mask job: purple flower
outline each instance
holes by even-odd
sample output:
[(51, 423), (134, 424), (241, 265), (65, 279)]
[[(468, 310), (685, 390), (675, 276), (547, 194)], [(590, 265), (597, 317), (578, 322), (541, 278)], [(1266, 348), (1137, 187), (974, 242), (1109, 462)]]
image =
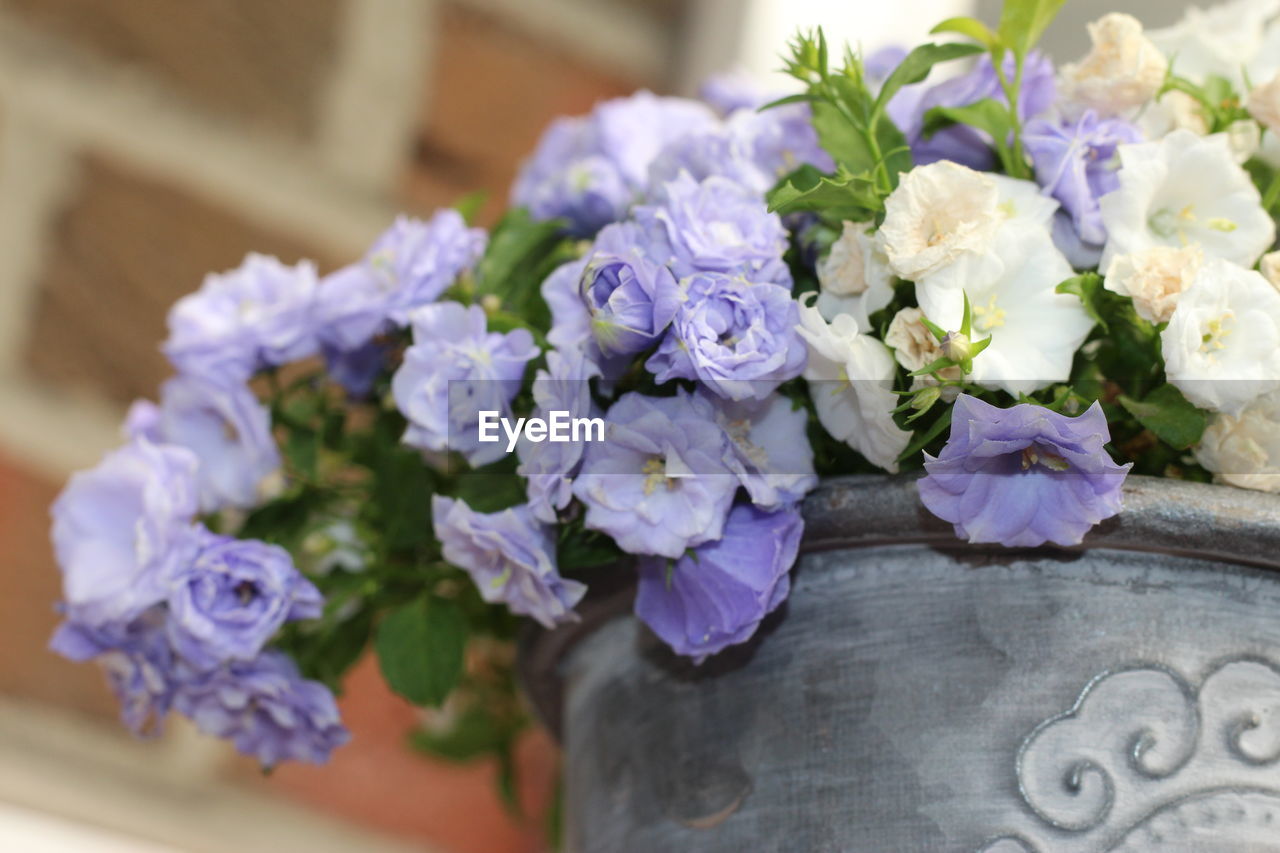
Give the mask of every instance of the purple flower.
[(868, 78), (877, 81), (883, 81), (897, 68), (906, 57), (908, 53), (907, 49), (899, 45), (886, 45), (876, 50), (867, 56), (864, 61), (865, 72)]
[(291, 267), (272, 257), (250, 253), (239, 268), (222, 274), (207, 276), (199, 290), (178, 300), (168, 315), (169, 337), (162, 349), (179, 372), (198, 374), (228, 383), (243, 382), (257, 369), (281, 365), (314, 355), (317, 351), (315, 312), (317, 277), (314, 264), (308, 260)]
[(197, 476), (201, 512), (212, 512), (225, 507), (251, 508), (259, 503), (264, 494), (264, 484), (278, 472), (281, 461), (271, 430), (270, 412), (244, 383), (227, 385), (195, 375), (180, 375), (163, 384), (158, 408), (144, 401), (135, 404), (126, 423), (130, 435), (142, 435), (154, 441), (185, 447), (193, 451), (199, 460)]
[(782, 382), (800, 375), (807, 363), (807, 349), (795, 330), (799, 322), (798, 308), (787, 287), (768, 283), (755, 284), (722, 274), (700, 273), (688, 277), (680, 284), (686, 295), (669, 332), (646, 365), (660, 384), (675, 378), (697, 379), (717, 395), (730, 400), (765, 399)]
[(603, 102), (587, 117), (558, 119), (544, 134), (532, 158), (525, 163), (512, 189), (511, 204), (527, 207), (536, 220), (563, 218), (568, 220), (570, 233), (587, 237), (608, 223), (623, 219), (634, 200), (644, 191), (649, 163), (668, 142), (686, 134), (714, 126), (717, 118), (704, 105), (686, 99), (658, 97), (644, 91), (632, 96)]
[(950, 438), (937, 459), (925, 455), (927, 476), (918, 482), (919, 493), (925, 506), (938, 517), (955, 525), (957, 536), (975, 543), (998, 543), (1011, 547), (1036, 547), (1048, 541), (1064, 546), (1078, 545), (1091, 527), (1121, 511), (1122, 486), (1131, 465), (1117, 466), (1103, 447), (1111, 439), (1104, 413), (1098, 403), (1074, 419), (1028, 403), (1002, 410), (962, 393), (954, 405)]
[(763, 402), (733, 403), (715, 401), (716, 422), (721, 426), (727, 439), (725, 462), (757, 506), (770, 511), (799, 501), (817, 485), (812, 449), (806, 433), (808, 418), (807, 410), (786, 397), (775, 394)]
[(668, 326), (680, 303), (680, 290), (670, 270), (652, 259), (641, 227), (629, 222), (609, 225), (600, 232), (587, 259), (581, 283), (582, 295), (590, 315), (591, 330), (602, 353), (606, 356), (635, 353), (649, 346)]
[(435, 302), (463, 271), (472, 268), (484, 253), (488, 237), (482, 228), (468, 228), (461, 214), (452, 209), (442, 209), (427, 221), (402, 216), (378, 238), (362, 260), (326, 277), (319, 288), (318, 309), (321, 340), (340, 352), (357, 350), (391, 325), (406, 326), (412, 309)]
[(382, 370), (387, 366), (389, 347), (380, 341), (374, 340), (353, 350), (341, 350), (324, 343), (321, 347), (329, 379), (343, 388), (352, 399), (362, 399), (370, 394)]
[(251, 661), (231, 663), (194, 677), (180, 685), (174, 697), (174, 708), (192, 719), (202, 732), (232, 741), (241, 753), (254, 756), (266, 767), (272, 767), (288, 759), (319, 764), (326, 762), (332, 750), (349, 741), (349, 733), (342, 724), (333, 694), (321, 683), (302, 679), (292, 660), (281, 652), (267, 651)]
[(488, 464), (504, 455), (502, 442), (480, 443), (478, 433), (480, 411), (496, 411), (509, 415), (510, 402), (520, 388), (527, 362), (539, 355), (531, 334), (523, 328), (504, 333), (488, 332), (485, 313), (479, 306), (447, 302), (420, 307), (412, 316), (414, 344), (405, 351), (403, 363), (392, 378), (392, 391), (398, 407), (410, 423), (403, 439), (407, 445), (434, 451), (455, 450), (464, 454), (472, 465)]
[[(529, 507), (535, 519), (553, 525), (557, 520), (557, 511), (565, 508), (572, 499), (572, 479), (580, 466), (586, 441), (555, 442), (551, 441), (532, 442), (525, 436), (516, 447), (521, 461), (517, 473), (526, 478)], [(591, 396), (589, 378), (600, 375), (597, 367), (586, 359), (580, 350), (552, 351), (547, 354), (547, 370), (538, 370), (532, 388), (533, 397), (537, 407), (536, 416), (546, 419), (551, 412), (565, 412), (569, 418), (595, 418), (601, 415)]]
[[(888, 110), (890, 117), (906, 136), (916, 165), (923, 165), (940, 160), (951, 160), (981, 171), (990, 170), (994, 164), (990, 136), (967, 125), (955, 125), (941, 129), (928, 138), (924, 138), (924, 116), (932, 108), (966, 106), (985, 99), (993, 99), (1003, 103), (1007, 101), (989, 56), (983, 54), (968, 72), (931, 86), (923, 84), (905, 87), (891, 100)], [(1034, 51), (1026, 58), (1018, 103), (1019, 116), (1023, 121), (1049, 110), (1053, 103), (1056, 89), (1052, 62), (1041, 53)], [(1011, 80), (1015, 70), (1013, 52), (1007, 52), (1003, 64), (1004, 73)]]
[(586, 592), (586, 585), (560, 576), (556, 566), (554, 528), (536, 522), (526, 504), (489, 514), (474, 512), (465, 502), (436, 494), (432, 498), (432, 514), (435, 533), (441, 543), (444, 559), (468, 572), (485, 602), (504, 604), (514, 613), (530, 616), (547, 628), (579, 618), (572, 609)]
[(777, 283), (790, 289), (793, 280), (782, 257), (788, 246), (787, 232), (778, 216), (769, 212), (762, 198), (751, 190), (725, 178), (714, 176), (699, 182), (686, 173), (661, 187), (662, 203), (637, 207), (634, 218), (648, 231), (654, 257), (667, 263), (679, 279), (697, 272), (719, 272), (742, 276), (752, 281)]
[(137, 734), (157, 733), (170, 707), (179, 675), (176, 662), (164, 631), (164, 609), (156, 606), (124, 627), (117, 626), (95, 629), (70, 620), (59, 626), (50, 643), (50, 649), (68, 659), (77, 662), (96, 660), (102, 668), (109, 684), (120, 703), (122, 722)]
[(820, 146), (807, 105), (797, 104), (758, 112), (745, 110), (735, 113), (721, 126), (682, 137), (667, 145), (650, 166), (649, 177), (651, 193), (661, 200), (665, 186), (686, 171), (696, 182), (717, 175), (741, 185), (761, 197), (783, 177), (803, 165), (812, 165), (823, 171), (834, 171), (834, 163)]
[(196, 457), (189, 449), (138, 439), (106, 455), (96, 468), (75, 474), (52, 506), (54, 551), (63, 574), (63, 591), (69, 619), (89, 628), (126, 623), (166, 597), (165, 583), (173, 568), (189, 554), (194, 530), (192, 519), (197, 510)]
[(541, 294), (551, 312), (552, 324), (546, 340), (552, 347), (566, 353), (573, 351), (580, 352), (587, 362), (595, 366), (606, 380), (620, 378), (631, 364), (630, 354), (623, 354), (606, 357), (600, 349), (591, 329), (591, 313), (586, 304), (581, 287), (588, 257), (564, 263), (551, 273), (541, 286)]
[(202, 529), (194, 559), (177, 568), (169, 582), (168, 611), (168, 632), (173, 648), (196, 669), (205, 670), (228, 661), (247, 661), (255, 657), (286, 621), (320, 617), (324, 602), (318, 590), (297, 571), (287, 550), (262, 542), (216, 535)]
[(624, 394), (607, 412), (605, 441), (589, 443), (573, 492), (586, 506), (585, 526), (608, 533), (624, 551), (635, 554), (652, 554), (676, 558), (688, 548), (720, 537), (724, 520), (739, 482), (725, 463), (726, 441), (708, 401), (680, 390), (675, 397), (655, 398), (635, 393)]
[(1023, 135), (1024, 145), (1033, 162), (1038, 183), (1061, 204), (1070, 215), (1081, 242), (1099, 245), (1105, 243), (1107, 235), (1097, 199), (1119, 187), (1117, 146), (1142, 141), (1142, 133), (1133, 125), (1121, 119), (1101, 119), (1090, 109), (1074, 122), (1038, 118), (1027, 123)]
[(698, 90), (698, 96), (718, 113), (727, 116), (740, 110), (755, 110), (772, 100), (787, 95), (785, 91), (771, 93), (762, 86), (759, 78), (744, 70), (739, 69), (731, 71), (713, 74), (704, 79)]
[(749, 505), (737, 505), (729, 512), (722, 538), (701, 545), (672, 564), (661, 558), (644, 558), (638, 563), (639, 581), (634, 613), (677, 653), (694, 658), (696, 662), (752, 637), (763, 619), (786, 599), (790, 589), (789, 572), (797, 557), (803, 524), (799, 511), (790, 507), (770, 513)]

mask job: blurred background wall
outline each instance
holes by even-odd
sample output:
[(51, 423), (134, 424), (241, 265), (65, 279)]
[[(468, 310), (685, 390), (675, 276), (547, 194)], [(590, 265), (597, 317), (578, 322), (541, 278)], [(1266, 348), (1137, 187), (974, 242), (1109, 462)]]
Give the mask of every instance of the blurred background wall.
[[(94, 667), (70, 665), (45, 652), (59, 583), (47, 544), (47, 508), (68, 472), (89, 465), (118, 440), (117, 425), (129, 400), (151, 394), (167, 371), (158, 349), (169, 304), (198, 286), (204, 273), (234, 267), (248, 250), (317, 259), (324, 271), (355, 258), (398, 211), (425, 214), (478, 188), (490, 192), (486, 221), (500, 210), (515, 169), (549, 119), (639, 87), (689, 93), (704, 74), (738, 64), (764, 74), (797, 25), (826, 24), (834, 40), (858, 40), (867, 48), (922, 39), (930, 23), (974, 7), (967, 0), (259, 0), (0, 0), (0, 849), (29, 850), (42, 813), (110, 829), (117, 835), (90, 841), (73, 833), (61, 850), (142, 850), (140, 837), (181, 849), (218, 851), (430, 849), (480, 853), (541, 850), (542, 827), (510, 817), (492, 795), (492, 767), (435, 765), (404, 747), (416, 712), (384, 691), (370, 661), (356, 671), (342, 706), (356, 737), (328, 769), (283, 768), (269, 779), (181, 725), (154, 743), (134, 744), (115, 724), (115, 707)], [(1110, 7), (1133, 10), (1155, 25), (1177, 18), (1181, 3), (1070, 0), (1047, 45), (1058, 59), (1077, 57), (1087, 45), (1083, 24)], [(522, 752), (526, 798), (532, 811), (546, 804), (555, 752), (545, 737), (533, 735)], [(989, 20), (998, 14), (999, 0), (978, 0), (976, 7)]]

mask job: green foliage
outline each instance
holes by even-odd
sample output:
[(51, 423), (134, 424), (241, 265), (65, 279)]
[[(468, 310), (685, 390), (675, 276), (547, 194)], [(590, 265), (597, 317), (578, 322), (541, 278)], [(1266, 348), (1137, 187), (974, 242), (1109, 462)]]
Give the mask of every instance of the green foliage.
[(1107, 333), (1109, 329), (1103, 304), (1111, 293), (1103, 288), (1103, 277), (1095, 272), (1086, 272), (1063, 281), (1056, 288), (1056, 293), (1074, 295), (1079, 298), (1088, 316)]
[(388, 613), (377, 626), (375, 644), (381, 669), (388, 685), (397, 693), (417, 705), (436, 706), (443, 702), (455, 686), (462, 672), (467, 633), (467, 623), (456, 605), (450, 601), (428, 597), (423, 597)]
[(1024, 58), (1039, 41), (1045, 30), (1056, 16), (1064, 4), (1066, 0), (1005, 0), (996, 34), (1000, 45), (1012, 51), (1019, 59)]
[(805, 211), (820, 213), (834, 221), (864, 221), (872, 217), (882, 204), (873, 183), (866, 178), (853, 175), (841, 169), (835, 176), (825, 176), (813, 167), (806, 165), (789, 176), (769, 195), (769, 210), (783, 215)]
[(508, 316), (520, 318), (521, 324), (541, 332), (546, 332), (550, 324), (550, 314), (540, 295), (540, 285), (555, 267), (574, 256), (573, 244), (563, 236), (564, 223), (558, 220), (535, 221), (525, 209), (517, 208), (507, 213), (492, 232), (486, 252), (476, 271), (475, 292), (477, 296), (496, 295)]
[(1158, 387), (1141, 401), (1122, 395), (1117, 399), (1121, 406), (1161, 440), (1178, 450), (1186, 450), (1200, 440), (1207, 426), (1207, 414), (1188, 401), (1176, 387), (1166, 384)]

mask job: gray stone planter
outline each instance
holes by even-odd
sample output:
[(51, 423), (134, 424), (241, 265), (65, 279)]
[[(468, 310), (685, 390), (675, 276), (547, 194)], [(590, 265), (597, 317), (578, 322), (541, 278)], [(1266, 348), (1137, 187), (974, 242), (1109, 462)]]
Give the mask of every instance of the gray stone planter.
[(965, 546), (920, 507), (910, 478), (858, 478), (828, 482), (806, 502), (806, 543), (789, 604), (769, 620), (755, 641), (695, 668), (671, 655), (629, 615), (630, 591), (622, 587), (589, 601), (582, 624), (532, 636), (522, 649), (525, 686), (565, 747), (567, 842), (577, 853), (765, 853), (769, 851), (927, 851), (1073, 853), (1080, 851), (1280, 851), (1280, 498), (1240, 490), (1134, 477), (1126, 487), (1126, 513), (1094, 530), (1084, 549), (1015, 551)]

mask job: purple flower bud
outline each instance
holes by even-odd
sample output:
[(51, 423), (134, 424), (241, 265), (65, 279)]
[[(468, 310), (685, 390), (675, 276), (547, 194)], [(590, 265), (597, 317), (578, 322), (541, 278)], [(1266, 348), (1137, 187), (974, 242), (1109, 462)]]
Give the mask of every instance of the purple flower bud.
[(703, 544), (671, 565), (667, 560), (650, 557), (638, 562), (639, 581), (634, 613), (677, 653), (694, 658), (696, 662), (753, 636), (764, 617), (784, 602), (790, 590), (789, 571), (797, 558), (804, 520), (794, 506), (768, 513), (750, 505), (736, 505), (729, 513), (721, 539)]
[(722, 274), (702, 273), (688, 276), (681, 284), (685, 296), (668, 334), (646, 365), (660, 384), (675, 378), (696, 379), (716, 394), (729, 400), (766, 399), (781, 382), (800, 375), (807, 361), (807, 349), (795, 330), (799, 322), (798, 308), (787, 287), (768, 283), (755, 284)]
[(250, 253), (240, 267), (224, 274), (207, 276), (199, 290), (180, 299), (171, 310), (168, 317), (169, 337), (162, 349), (179, 372), (197, 374), (229, 384), (244, 381), (257, 369), (284, 364), (314, 355), (318, 350), (315, 315), (317, 277), (314, 264), (306, 260), (290, 268), (272, 257)]
[(606, 356), (635, 353), (649, 346), (668, 326), (680, 303), (680, 291), (670, 270), (652, 259), (643, 231), (633, 223), (618, 223), (606, 227), (600, 233), (587, 259), (582, 278), (582, 296), (590, 313), (591, 330), (602, 353)]
[(267, 651), (251, 661), (230, 663), (184, 681), (174, 696), (174, 708), (192, 719), (201, 732), (232, 741), (241, 753), (255, 757), (268, 768), (287, 760), (324, 764), (333, 749), (347, 742), (350, 735), (343, 725), (332, 693), (322, 684), (302, 678), (292, 660), (280, 652)]
[(195, 668), (205, 670), (231, 660), (253, 660), (286, 621), (319, 617), (324, 603), (318, 590), (297, 571), (287, 550), (258, 541), (219, 536), (203, 530), (197, 541), (199, 548), (191, 561), (177, 568), (170, 580), (168, 633), (174, 649)]
[(954, 405), (950, 439), (936, 459), (926, 455), (926, 476), (917, 485), (924, 505), (938, 517), (953, 524), (959, 537), (974, 543), (998, 543), (1011, 547), (1037, 547), (1049, 541), (1062, 546), (1077, 545), (1092, 526), (1121, 511), (1122, 487), (1131, 465), (1117, 466), (1103, 447), (1110, 439), (1107, 422), (1099, 403), (1075, 419), (1029, 403), (1001, 409), (962, 393)]
[(680, 390), (675, 397), (655, 398), (635, 393), (624, 394), (607, 413), (605, 440), (588, 444), (580, 473), (574, 483), (574, 493), (586, 506), (585, 526), (608, 533), (628, 553), (679, 557), (685, 549), (720, 537), (726, 515), (739, 482), (725, 462), (726, 440), (708, 401)]
[(485, 602), (505, 604), (512, 612), (532, 617), (547, 628), (579, 618), (572, 609), (587, 591), (584, 584), (561, 577), (556, 566), (554, 528), (537, 523), (526, 504), (489, 514), (474, 512), (465, 502), (435, 494), (432, 499), (432, 514), (435, 532), (441, 543), (445, 559), (468, 572)]

